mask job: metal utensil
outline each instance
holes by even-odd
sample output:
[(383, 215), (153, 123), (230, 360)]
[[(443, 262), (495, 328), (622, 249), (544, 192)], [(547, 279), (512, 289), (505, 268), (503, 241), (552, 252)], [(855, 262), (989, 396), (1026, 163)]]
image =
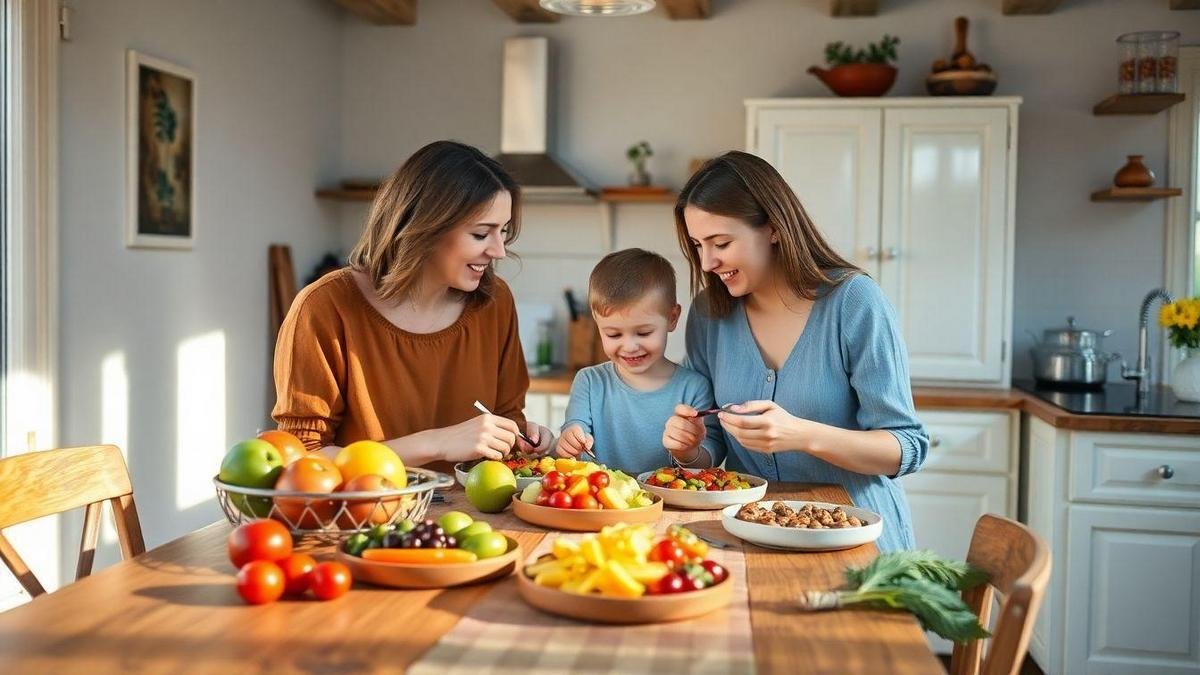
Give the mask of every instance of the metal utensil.
[(730, 409), (736, 404), (731, 403), (717, 408), (712, 408), (700, 411), (695, 414), (693, 418), (699, 418), (718, 413), (723, 412), (735, 415), (751, 416), (761, 414), (756, 412), (737, 412)]
[(696, 532), (691, 530), (696, 537), (714, 547), (720, 549), (728, 549), (733, 548), (733, 545)]
[[(532, 448), (536, 448), (538, 444), (533, 441), (524, 433), (518, 429), (518, 435)], [(489, 409), (477, 400), (474, 403), (474, 407), (481, 412), (489, 415), (493, 414)]]

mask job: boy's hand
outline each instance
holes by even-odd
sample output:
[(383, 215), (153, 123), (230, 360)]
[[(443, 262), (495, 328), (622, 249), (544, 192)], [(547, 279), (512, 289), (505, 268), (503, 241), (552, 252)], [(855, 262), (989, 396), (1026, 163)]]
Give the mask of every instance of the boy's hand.
[(590, 451), (594, 442), (593, 436), (584, 432), (580, 425), (572, 425), (563, 430), (557, 445), (557, 454), (562, 457), (575, 458), (585, 451)]
[(695, 417), (697, 410), (689, 405), (679, 404), (674, 408), (674, 413), (666, 422), (662, 439), (663, 446), (676, 457), (690, 458), (695, 456), (696, 449), (706, 437), (705, 423), (702, 419)]

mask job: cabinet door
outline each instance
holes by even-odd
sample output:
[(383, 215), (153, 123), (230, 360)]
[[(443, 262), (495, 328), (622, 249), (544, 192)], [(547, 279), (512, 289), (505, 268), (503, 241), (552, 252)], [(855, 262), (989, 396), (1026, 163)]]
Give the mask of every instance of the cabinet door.
[(1002, 343), (1004, 339), (1008, 154), (1008, 111), (1001, 108), (963, 109), (897, 109), (885, 111), (881, 229), (882, 262), (878, 279), (898, 311), (909, 353), (913, 379), (1002, 382), (1004, 369)]
[(526, 420), (545, 425), (557, 434), (557, 428), (549, 423), (550, 415), (550, 403), (551, 395), (540, 393), (526, 393), (525, 409), (523, 410)]
[(1200, 672), (1200, 511), (1071, 505), (1068, 518), (1069, 543), (1063, 575), (1067, 583), (1065, 672), (1139, 675)]
[(878, 109), (785, 109), (758, 110), (751, 151), (771, 163), (781, 174), (796, 193), (806, 211), (824, 237), (837, 252), (875, 276), (878, 272), (879, 228), (879, 188), (882, 112)]
[[(943, 556), (959, 560), (965, 559), (976, 520), (986, 512), (1009, 516), (1008, 502), (1009, 484), (1007, 477), (964, 474), (945, 474), (932, 471), (921, 471), (901, 478), (910, 507), (917, 549), (930, 549)], [(931, 647), (938, 653), (951, 653), (953, 644), (928, 632)]]
[(571, 398), (567, 395), (555, 394), (550, 396), (549, 403), (549, 424), (547, 425), (556, 435), (565, 421), (567, 407)]

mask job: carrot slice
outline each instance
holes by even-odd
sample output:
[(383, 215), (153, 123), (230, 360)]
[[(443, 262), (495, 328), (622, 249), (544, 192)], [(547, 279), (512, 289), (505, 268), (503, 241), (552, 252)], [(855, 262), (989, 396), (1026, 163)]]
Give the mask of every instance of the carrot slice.
[(478, 559), (475, 553), (460, 549), (413, 549), (375, 548), (362, 551), (363, 559), (379, 562), (421, 564), (441, 564), (474, 562)]

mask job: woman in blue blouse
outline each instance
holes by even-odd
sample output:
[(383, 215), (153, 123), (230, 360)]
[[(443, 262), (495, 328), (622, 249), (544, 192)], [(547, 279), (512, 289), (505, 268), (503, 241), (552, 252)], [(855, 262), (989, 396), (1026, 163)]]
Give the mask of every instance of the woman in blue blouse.
[(689, 406), (679, 405), (665, 427), (663, 442), (668, 449), (696, 448), (707, 435), (714, 435), (713, 453), (696, 464), (718, 464), (777, 481), (840, 483), (856, 504), (881, 514), (885, 522), (878, 546), (884, 551), (914, 547), (909, 509), (898, 477), (919, 470), (928, 450), (928, 437), (913, 408), (906, 351), (892, 306), (874, 281), (831, 249), (807, 215), (797, 197), (777, 171), (761, 158), (735, 150), (709, 162), (683, 187), (675, 208), (676, 230), (690, 266), (694, 298), (686, 329), (688, 365), (711, 379), (717, 404), (741, 404), (732, 410), (750, 415), (720, 413), (708, 429)]

